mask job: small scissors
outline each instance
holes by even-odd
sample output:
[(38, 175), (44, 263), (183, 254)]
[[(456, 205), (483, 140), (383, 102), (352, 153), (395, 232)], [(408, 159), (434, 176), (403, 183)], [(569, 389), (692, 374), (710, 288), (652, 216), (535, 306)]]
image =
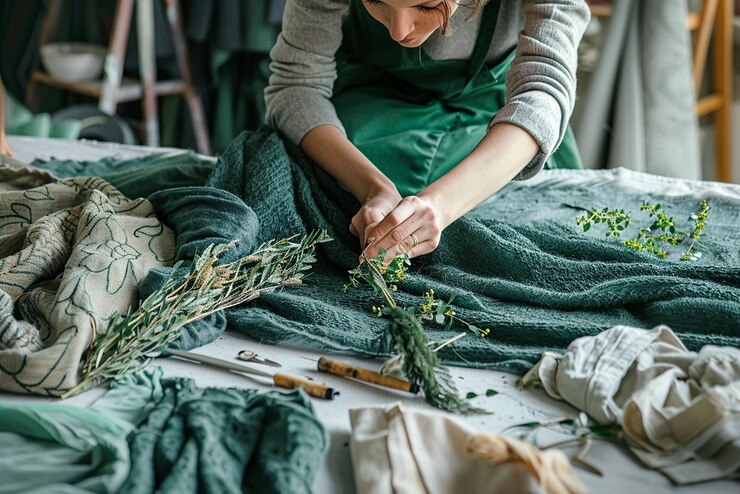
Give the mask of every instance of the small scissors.
[(271, 360), (264, 358), (260, 356), (255, 352), (247, 350), (243, 350), (238, 353), (237, 358), (241, 360), (269, 366), (274, 367), (281, 367), (281, 364)]

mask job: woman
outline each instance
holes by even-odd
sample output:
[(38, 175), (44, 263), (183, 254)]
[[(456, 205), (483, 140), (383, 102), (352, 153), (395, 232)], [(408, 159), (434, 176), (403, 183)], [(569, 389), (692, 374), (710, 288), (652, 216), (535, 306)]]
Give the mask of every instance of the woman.
[(412, 258), (436, 249), (443, 229), (504, 186), (510, 179), (531, 177), (544, 166), (580, 168), (580, 162), (568, 124), (574, 101), (577, 47), (590, 16), (585, 0), (332, 0), (292, 0), (286, 6), (281, 33), (271, 53), (271, 79), (266, 91), (267, 121), (352, 192), (362, 206), (349, 225), (370, 257), (387, 250), (386, 261), (406, 251)]

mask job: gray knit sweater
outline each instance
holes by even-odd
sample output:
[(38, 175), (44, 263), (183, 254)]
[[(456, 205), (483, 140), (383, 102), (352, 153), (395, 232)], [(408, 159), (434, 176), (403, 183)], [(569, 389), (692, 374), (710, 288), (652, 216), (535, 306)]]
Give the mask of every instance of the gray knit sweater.
[[(539, 144), (540, 152), (519, 177), (524, 178), (535, 174), (562, 140), (575, 103), (577, 48), (590, 16), (586, 0), (502, 0), (496, 30), (488, 55), (488, 61), (498, 60), (505, 53), (516, 47), (516, 56), (506, 80), (506, 103), (490, 123), (508, 122), (527, 130)], [(309, 130), (321, 124), (331, 124), (344, 131), (330, 100), (337, 73), (334, 56), (342, 41), (341, 23), (349, 8), (350, 0), (288, 0), (284, 14), (282, 31), (270, 55), (272, 60), (270, 83), (265, 91), (268, 125), (279, 129), (297, 145)], [(471, 55), (482, 17), (482, 10), (467, 22), (465, 8), (461, 6), (450, 19), (451, 36), (442, 36), (438, 29), (421, 47), (434, 59), (468, 59)]]

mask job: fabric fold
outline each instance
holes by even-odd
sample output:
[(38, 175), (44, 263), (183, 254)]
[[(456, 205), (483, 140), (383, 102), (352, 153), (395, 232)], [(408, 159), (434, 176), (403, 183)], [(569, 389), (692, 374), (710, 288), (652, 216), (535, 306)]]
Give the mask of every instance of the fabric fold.
[(620, 424), (632, 450), (647, 466), (660, 470), (678, 485), (728, 477), (740, 471), (740, 352), (738, 348), (706, 345), (697, 352), (688, 351), (669, 327), (661, 326), (649, 331), (619, 325), (593, 337), (585, 337), (575, 340), (564, 354), (546, 353), (522, 380), (523, 384), (540, 383), (551, 397), (567, 401), (602, 424)]
[(115, 312), (124, 313), (138, 305), (139, 295), (137, 285), (151, 269), (171, 264), (174, 252), (173, 232), (159, 221), (150, 202), (145, 199), (130, 200), (109, 183), (98, 177), (83, 177), (59, 179), (35, 169), (2, 164), (0, 168), (0, 390), (56, 396), (79, 383), (79, 364), (95, 336), (106, 331), (108, 322)]
[(384, 409), (372, 407), (349, 410), (352, 433), (350, 444), (357, 494), (406, 493), (440, 493), (463, 492), (471, 494), (498, 492), (517, 494), (579, 494), (587, 491), (572, 471), (568, 459), (558, 450), (542, 451), (530, 444), (505, 436), (477, 430), (452, 416), (407, 409), (397, 404)]

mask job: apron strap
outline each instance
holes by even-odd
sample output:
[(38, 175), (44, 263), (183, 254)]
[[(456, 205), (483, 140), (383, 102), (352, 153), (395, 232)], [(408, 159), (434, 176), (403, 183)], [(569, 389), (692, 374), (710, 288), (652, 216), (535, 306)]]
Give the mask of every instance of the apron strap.
[(500, 6), (500, 0), (490, 0), (484, 7), (479, 31), (469, 64), (466, 78), (468, 83), (473, 80), (484, 66), (496, 27)]

